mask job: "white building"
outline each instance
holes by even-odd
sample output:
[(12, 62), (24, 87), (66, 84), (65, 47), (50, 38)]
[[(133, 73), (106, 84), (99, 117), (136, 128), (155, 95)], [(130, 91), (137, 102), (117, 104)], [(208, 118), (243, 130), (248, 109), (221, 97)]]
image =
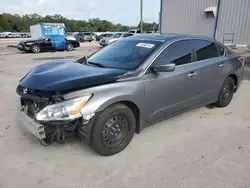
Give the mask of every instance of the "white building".
[(214, 37), (221, 42), (228, 44), (236, 44), (239, 46), (244, 46), (250, 44), (250, 0), (161, 0), (160, 23), (160, 27), (161, 33), (178, 33), (193, 34), (204, 35)]

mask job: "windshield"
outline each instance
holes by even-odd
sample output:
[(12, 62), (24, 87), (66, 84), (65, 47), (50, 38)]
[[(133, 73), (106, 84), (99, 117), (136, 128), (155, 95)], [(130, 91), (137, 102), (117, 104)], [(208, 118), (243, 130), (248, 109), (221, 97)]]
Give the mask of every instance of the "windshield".
[(108, 46), (97, 52), (88, 59), (88, 63), (89, 62), (101, 65), (104, 67), (111, 68), (124, 69), (129, 70), (133, 70), (139, 67), (143, 62), (162, 42), (158, 41), (150, 41), (142, 40), (144, 41), (136, 40), (121, 40)]
[(114, 38), (118, 38), (123, 34), (121, 33), (117, 33), (111, 36)]

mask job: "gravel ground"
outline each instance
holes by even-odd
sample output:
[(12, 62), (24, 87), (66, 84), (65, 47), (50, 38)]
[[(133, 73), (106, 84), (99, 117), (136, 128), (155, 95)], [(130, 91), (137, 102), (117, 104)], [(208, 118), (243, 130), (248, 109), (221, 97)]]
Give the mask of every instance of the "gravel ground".
[[(89, 147), (73, 140), (63, 145), (54, 144), (48, 147), (41, 146), (37, 140), (25, 130), (21, 128), (15, 118), (16, 104), (16, 99), (15, 89), (20, 78), (33, 67), (50, 59), (74, 59), (88, 54), (100, 48), (96, 42), (83, 43), (80, 48), (72, 52), (64, 52), (33, 54), (20, 53), (15, 49), (5, 47), (5, 43), (0, 43), (0, 168), (0, 188), (14, 188), (18, 187), (33, 188), (47, 187), (60, 188), (89, 188), (93, 187), (112, 188), (131, 188), (163, 188), (167, 187), (184, 188), (250, 188), (250, 182), (250, 118), (249, 114), (250, 106), (249, 96), (250, 92), (250, 82), (245, 80), (229, 106), (223, 109), (202, 107), (151, 126), (142, 131), (140, 135), (136, 135), (129, 146), (122, 152), (114, 156), (108, 157), (102, 157), (93, 152)], [(250, 72), (247, 67), (247, 79)]]

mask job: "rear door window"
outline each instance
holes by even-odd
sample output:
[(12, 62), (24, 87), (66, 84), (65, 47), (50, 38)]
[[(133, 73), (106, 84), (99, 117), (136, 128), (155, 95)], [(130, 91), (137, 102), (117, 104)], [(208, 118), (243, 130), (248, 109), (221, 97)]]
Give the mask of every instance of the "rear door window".
[(192, 48), (190, 42), (190, 40), (181, 40), (183, 41), (178, 41), (172, 44), (165, 49), (158, 57), (155, 62), (157, 64), (164, 65), (162, 64), (174, 63), (177, 65), (175, 66), (187, 64), (192, 62)]
[[(192, 44), (194, 49), (196, 52), (196, 61), (200, 61), (208, 59), (215, 58), (219, 56), (218, 50), (216, 44), (210, 41), (202, 40), (192, 40)], [(224, 54), (224, 51), (223, 52)]]

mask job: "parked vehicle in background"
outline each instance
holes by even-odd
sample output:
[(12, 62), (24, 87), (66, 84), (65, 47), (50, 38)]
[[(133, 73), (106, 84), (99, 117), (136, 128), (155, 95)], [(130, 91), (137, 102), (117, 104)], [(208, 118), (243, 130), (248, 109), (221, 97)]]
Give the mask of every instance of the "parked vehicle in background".
[(165, 118), (182, 113), (188, 110), (201, 106), (212, 104), (218, 107), (225, 107), (230, 104), (235, 92), (237, 92), (243, 80), (244, 64), (245, 59), (211, 38), (197, 36), (148, 34), (149, 35), (138, 35), (121, 40), (100, 50), (89, 57), (85, 57), (75, 61), (66, 61), (60, 60), (39, 65), (33, 69), (21, 79), (16, 91), (20, 96), (20, 102), (19, 121), (35, 136), (43, 143), (50, 144), (54, 141), (62, 144), (69, 135), (78, 135), (80, 140), (88, 144), (100, 155), (108, 156), (121, 152), (131, 141), (135, 133), (139, 133), (146, 127)]
[(150, 34), (155, 33), (155, 31), (146, 31), (142, 33)]
[(75, 37), (77, 41), (83, 42), (87, 41), (92, 42), (94, 39), (94, 37), (92, 33), (86, 32), (80, 32), (76, 34)]
[(92, 36), (93, 40), (97, 41), (96, 40), (97, 36), (95, 33), (91, 32), (90, 33)]
[(17, 33), (7, 32), (2, 32), (4, 33), (0, 33), (0, 38), (29, 38), (30, 36), (30, 34), (28, 33), (20, 33), (22, 32)]
[(112, 37), (113, 33), (106, 33), (102, 34), (98, 36), (97, 36), (96, 40), (99, 41), (103, 38), (107, 38)]
[(120, 39), (130, 37), (134, 35), (135, 34), (130, 33), (126, 33), (118, 32), (119, 33), (115, 33), (110, 37), (101, 39), (99, 43), (100, 43), (101, 47), (102, 45), (103, 47), (115, 42)]
[(31, 34), (29, 33), (23, 33), (21, 34), (22, 38), (30, 38), (31, 36)]
[(37, 39), (31, 39), (22, 41), (18, 44), (17, 48), (21, 51), (36, 53), (38, 53), (42, 51), (55, 51), (64, 50), (71, 51), (75, 48), (79, 47), (80, 45), (80, 43), (76, 40), (75, 40), (58, 35), (48, 35), (50, 36), (41, 37)]
[(128, 33), (139, 34), (141, 34), (141, 30), (139, 29), (135, 29), (133, 30), (129, 30)]

